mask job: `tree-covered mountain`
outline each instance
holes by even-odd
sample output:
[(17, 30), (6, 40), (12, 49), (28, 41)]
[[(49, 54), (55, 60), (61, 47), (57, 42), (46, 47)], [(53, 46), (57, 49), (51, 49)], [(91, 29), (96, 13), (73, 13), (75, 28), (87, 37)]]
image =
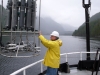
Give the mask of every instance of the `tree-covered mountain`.
[[(100, 36), (100, 12), (94, 15), (90, 18), (90, 36), (92, 37), (96, 37)], [(84, 22), (78, 29), (79, 30), (75, 30), (73, 34), (73, 36), (86, 36), (86, 26)]]

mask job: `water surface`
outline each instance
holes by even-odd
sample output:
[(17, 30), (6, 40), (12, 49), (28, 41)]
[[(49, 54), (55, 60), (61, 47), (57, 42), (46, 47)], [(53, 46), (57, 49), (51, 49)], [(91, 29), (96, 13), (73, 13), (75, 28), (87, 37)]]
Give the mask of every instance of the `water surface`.
[[(13, 72), (25, 66), (37, 61), (41, 59), (43, 59), (45, 53), (47, 49), (41, 44), (41, 50), (40, 55), (36, 57), (26, 58), (9, 58), (1, 56), (0, 57), (0, 75), (8, 75)], [(86, 51), (86, 39), (83, 37), (66, 36), (60, 36), (60, 38), (63, 42), (63, 46), (61, 48), (61, 53), (65, 53), (66, 51), (66, 53), (71, 52)], [(27, 74), (30, 75), (37, 75), (40, 71), (40, 64), (37, 65), (33, 67), (28, 70), (27, 69)], [(79, 59), (80, 59), (79, 56), (80, 55), (68, 55), (68, 60), (69, 64), (77, 64)], [(93, 51), (97, 50), (97, 49), (100, 45), (100, 40), (96, 39), (93, 39), (89, 42), (91, 42), (91, 51)], [(7, 41), (10, 41), (10, 38), (4, 37), (3, 38), (3, 42), (6, 44)], [(65, 62), (65, 56), (62, 56), (61, 59), (61, 63)], [(29, 40), (32, 41), (33, 41), (34, 38), (33, 37), (29, 37)], [(18, 36), (16, 39), (17, 41), (15, 42), (18, 42), (20, 40)], [(36, 37), (35, 41), (38, 42), (38, 38)], [(46, 38), (49, 39), (49, 36), (45, 35)], [(26, 39), (27, 38), (23, 37), (23, 40), (26, 41)], [(87, 58), (86, 57), (84, 54), (83, 57), (84, 55), (83, 59)], [(93, 59), (95, 55), (93, 53), (92, 57), (93, 55)], [(21, 73), (17, 75), (22, 75)], [(37, 45), (39, 44), (37, 43), (36, 43)]]

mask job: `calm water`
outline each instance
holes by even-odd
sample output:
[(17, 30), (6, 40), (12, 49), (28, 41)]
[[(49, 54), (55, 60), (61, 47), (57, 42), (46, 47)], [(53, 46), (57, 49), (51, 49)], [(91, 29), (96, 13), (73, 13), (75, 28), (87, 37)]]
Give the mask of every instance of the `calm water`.
[[(23, 67), (30, 64), (43, 58), (45, 53), (46, 49), (42, 44), (41, 46), (41, 51), (40, 55), (36, 57), (26, 58), (8, 58), (1, 56), (0, 57), (0, 75), (8, 75), (14, 71), (15, 71), (21, 68), (22, 67)], [(73, 52), (82, 51), (86, 51), (86, 42), (85, 38), (81, 37), (65, 36), (61, 36), (60, 38), (63, 42), (63, 46), (61, 48), (61, 53)], [(37, 65), (33, 67), (28, 70), (27, 69), (27, 74), (30, 75), (38, 75), (36, 74), (40, 73), (40, 64)], [(97, 50), (97, 49), (100, 45), (100, 40), (98, 39), (92, 38), (91, 43), (91, 51), (93, 51)], [(68, 59), (69, 64), (77, 64), (79, 59), (79, 55), (70, 55), (69, 54)], [(65, 56), (62, 56), (61, 59), (61, 63), (65, 62)], [(9, 41), (10, 39), (6, 37), (3, 37), (4, 42), (5, 41)], [(33, 38), (31, 37), (28, 39), (33, 40)], [(93, 53), (92, 57), (94, 58), (95, 55)], [(49, 36), (45, 36), (45, 37), (49, 39)], [(83, 57), (84, 55), (83, 59), (84, 59), (86, 58), (84, 54)], [(19, 41), (19, 38), (15, 39), (18, 41)], [(38, 40), (39, 39), (34, 40), (37, 42)], [(21, 73), (17, 75), (22, 75)], [(26, 40), (24, 37), (23, 40)], [(45, 67), (44, 68), (45, 70)]]

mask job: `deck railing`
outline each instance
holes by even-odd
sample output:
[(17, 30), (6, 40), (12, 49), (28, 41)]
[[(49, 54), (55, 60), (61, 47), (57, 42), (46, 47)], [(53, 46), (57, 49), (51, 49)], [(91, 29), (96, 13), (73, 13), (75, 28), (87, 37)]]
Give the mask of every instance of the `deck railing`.
[[(23, 75), (26, 75), (26, 71), (27, 69), (32, 67), (37, 64), (41, 63), (40, 67), (41, 65), (41, 74), (43, 71), (43, 64), (42, 63), (43, 59), (41, 60), (40, 60), (31, 64), (20, 69), (10, 74), (11, 75), (16, 75), (22, 72), (23, 72)], [(80, 54), (80, 60), (82, 60), (82, 55), (85, 54), (89, 53), (92, 54), (96, 54), (96, 52), (73, 52), (69, 53), (64, 53), (59, 55), (64, 56), (66, 56), (66, 62), (68, 62), (68, 55), (75, 54)], [(99, 56), (100, 52), (98, 55), (98, 60), (99, 58)]]

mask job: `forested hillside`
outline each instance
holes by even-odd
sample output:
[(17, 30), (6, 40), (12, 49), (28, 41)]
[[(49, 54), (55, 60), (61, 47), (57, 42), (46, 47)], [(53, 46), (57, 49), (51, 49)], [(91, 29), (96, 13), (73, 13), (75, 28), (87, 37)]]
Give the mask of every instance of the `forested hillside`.
[[(90, 18), (90, 36), (92, 37), (96, 37), (100, 36), (100, 12), (96, 14)], [(82, 25), (77, 29), (79, 30), (75, 30), (73, 34), (73, 36), (86, 36), (86, 26), (84, 22), (83, 25)]]

